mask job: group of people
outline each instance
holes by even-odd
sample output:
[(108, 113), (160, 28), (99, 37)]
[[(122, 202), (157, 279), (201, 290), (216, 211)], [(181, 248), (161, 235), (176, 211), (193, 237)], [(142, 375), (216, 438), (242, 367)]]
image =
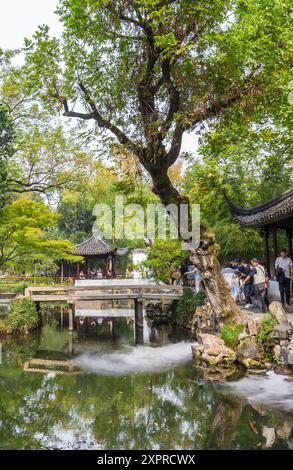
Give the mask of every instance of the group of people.
[[(101, 268), (97, 268), (96, 270), (95, 268), (90, 271), (90, 275), (89, 278), (92, 279), (109, 279), (113, 278), (113, 275), (112, 271), (109, 270), (105, 272), (103, 272)], [(83, 270), (81, 270), (79, 274), (79, 279), (82, 280), (86, 279), (86, 276)]]
[(181, 265), (171, 270), (171, 284), (176, 285), (182, 285), (192, 287), (196, 292), (204, 288), (201, 276), (198, 269), (196, 267), (193, 262), (192, 257), (190, 257), (183, 261)]
[[(245, 308), (250, 308), (256, 305), (262, 313), (267, 312), (269, 304), (268, 294), (269, 280), (268, 274), (263, 264), (259, 262), (255, 257), (250, 261), (237, 259), (232, 262), (221, 271), (226, 279), (228, 272), (232, 273), (230, 280), (231, 293), (235, 301), (242, 302), (244, 296), (245, 302)], [(282, 249), (275, 262), (275, 269), (276, 279), (279, 285), (280, 298), (283, 305), (290, 305), (291, 280), (293, 280), (293, 269), (292, 261), (285, 249)]]
[[(235, 301), (241, 303), (245, 302), (245, 308), (249, 309), (255, 306), (258, 307), (259, 311), (264, 313), (268, 311), (269, 303), (268, 293), (269, 283), (269, 278), (265, 265), (255, 258), (250, 260), (244, 259), (245, 260), (236, 259), (226, 264), (222, 271), (225, 279), (229, 283), (232, 295)], [(280, 298), (283, 306), (290, 305), (291, 282), (293, 279), (293, 263), (286, 250), (282, 249), (279, 256), (275, 259), (275, 271), (276, 279), (279, 285)], [(174, 285), (182, 285), (192, 287), (196, 293), (201, 289), (205, 288), (199, 271), (196, 267), (191, 256), (179, 266), (172, 269), (170, 282)]]
[[(251, 261), (247, 260), (242, 260), (237, 259), (231, 262), (230, 266), (226, 266), (222, 271), (222, 273), (230, 285), (232, 296), (236, 302), (242, 303), (244, 297), (245, 300), (245, 308), (250, 308), (254, 306), (252, 298), (254, 298), (254, 302), (261, 312), (267, 312), (268, 308), (268, 281), (269, 283), (268, 275), (264, 266), (255, 257)], [(232, 272), (232, 275), (228, 277), (226, 275)]]

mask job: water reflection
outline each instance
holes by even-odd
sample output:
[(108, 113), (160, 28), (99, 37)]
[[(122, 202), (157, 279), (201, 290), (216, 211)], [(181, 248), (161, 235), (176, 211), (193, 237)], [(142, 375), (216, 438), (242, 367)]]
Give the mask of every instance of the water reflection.
[[(171, 345), (133, 348), (131, 340), (133, 324), (119, 318), (111, 333), (105, 326), (97, 325), (97, 335), (74, 331), (72, 338), (72, 351), (69, 346), (67, 329), (61, 329), (58, 314), (53, 322), (46, 323), (42, 329), (24, 337), (2, 342), (3, 363), (0, 367), (0, 449), (7, 449), (172, 449), (206, 449), (291, 448), (293, 440), (293, 412), (281, 402), (271, 402), (268, 392), (271, 386), (271, 378), (257, 377), (256, 382), (259, 391), (263, 386), (263, 393), (252, 398), (249, 378), (233, 379), (228, 385), (205, 381), (202, 371), (198, 370), (190, 359), (189, 344), (179, 343)], [(69, 360), (73, 357), (79, 361), (79, 366), (83, 369), (80, 374), (32, 373), (23, 370), (23, 364), (31, 358)], [(115, 374), (104, 373), (100, 366), (103, 359), (106, 370), (116, 368)], [(170, 331), (157, 335), (165, 341)], [(284, 393), (289, 396), (293, 390), (285, 388)]]

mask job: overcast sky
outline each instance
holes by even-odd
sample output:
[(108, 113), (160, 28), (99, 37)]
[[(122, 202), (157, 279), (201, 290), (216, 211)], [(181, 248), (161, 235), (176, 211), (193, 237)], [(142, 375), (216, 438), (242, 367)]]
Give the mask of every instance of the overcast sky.
[(0, 0), (0, 48), (5, 49), (14, 49), (22, 46), (24, 37), (30, 37), (35, 31), (40, 24), (47, 24), (50, 26), (52, 34), (60, 36), (61, 30), (61, 26), (58, 21), (57, 17), (54, 13), (59, 0)]
[[(0, 0), (0, 48), (5, 49), (19, 49), (23, 44), (24, 37), (31, 37), (39, 25), (46, 24), (50, 27), (51, 34), (57, 37), (61, 35), (62, 28), (54, 12), (59, 0)], [(196, 143), (197, 139), (195, 135), (184, 135), (182, 150), (196, 153)]]

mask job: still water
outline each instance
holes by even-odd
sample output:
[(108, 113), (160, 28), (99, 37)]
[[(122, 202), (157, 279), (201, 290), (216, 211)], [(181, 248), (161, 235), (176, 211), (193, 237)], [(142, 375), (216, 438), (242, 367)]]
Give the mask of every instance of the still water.
[[(60, 316), (48, 312), (44, 316), (44, 326), (30, 335), (2, 341), (2, 363), (0, 367), (0, 449), (260, 449), (264, 448), (293, 449), (293, 383), (284, 376), (274, 374), (246, 376), (237, 372), (224, 383), (206, 380), (201, 371), (195, 367), (191, 358), (189, 341), (171, 342), (175, 338), (170, 332), (163, 329), (152, 332), (153, 343), (136, 348), (133, 344), (133, 323), (131, 319), (115, 319), (112, 324), (108, 322), (83, 321), (78, 331), (69, 336), (66, 325), (62, 329)], [(72, 368), (72, 356), (76, 364)]]

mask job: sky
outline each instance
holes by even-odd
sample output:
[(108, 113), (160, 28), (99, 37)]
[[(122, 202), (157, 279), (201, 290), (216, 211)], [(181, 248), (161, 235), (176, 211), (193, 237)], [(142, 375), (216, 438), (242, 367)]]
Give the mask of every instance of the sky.
[(58, 21), (58, 19), (54, 12), (58, 3), (58, 0), (0, 0), (0, 48), (5, 49), (16, 49), (22, 46), (24, 37), (30, 37), (36, 30), (39, 24), (49, 24), (52, 34), (58, 36), (61, 34), (61, 26)]
[[(58, 17), (54, 13), (59, 0), (0, 0), (0, 49), (19, 49), (23, 44), (24, 37), (31, 37), (37, 29), (39, 25), (45, 24), (49, 25), (50, 29), (52, 35), (59, 37), (62, 32), (62, 27), (58, 20)], [(182, 151), (196, 154), (197, 146), (197, 136), (193, 133), (184, 135), (183, 142)], [(21, 55), (18, 60), (21, 61)]]

